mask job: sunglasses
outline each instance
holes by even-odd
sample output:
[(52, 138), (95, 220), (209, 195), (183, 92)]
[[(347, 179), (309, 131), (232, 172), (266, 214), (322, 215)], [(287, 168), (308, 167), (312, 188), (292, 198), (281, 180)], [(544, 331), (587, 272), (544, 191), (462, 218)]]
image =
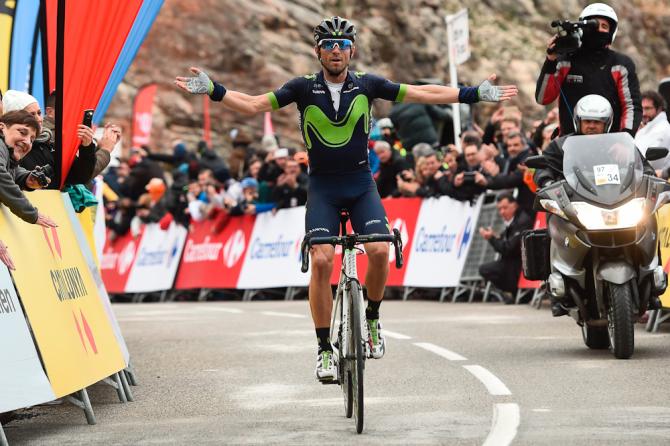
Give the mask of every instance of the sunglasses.
[(337, 46), (340, 50), (344, 50), (351, 49), (353, 45), (352, 41), (348, 39), (324, 39), (319, 42), (319, 47), (327, 51), (331, 51)]

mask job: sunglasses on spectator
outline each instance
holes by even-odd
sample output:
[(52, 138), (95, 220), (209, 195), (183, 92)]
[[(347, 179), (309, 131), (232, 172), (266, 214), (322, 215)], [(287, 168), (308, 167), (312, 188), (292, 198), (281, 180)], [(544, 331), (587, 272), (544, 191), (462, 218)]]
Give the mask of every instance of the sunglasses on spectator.
[(327, 51), (331, 51), (337, 46), (340, 50), (344, 50), (351, 49), (353, 45), (352, 41), (348, 39), (324, 39), (319, 42), (319, 47)]

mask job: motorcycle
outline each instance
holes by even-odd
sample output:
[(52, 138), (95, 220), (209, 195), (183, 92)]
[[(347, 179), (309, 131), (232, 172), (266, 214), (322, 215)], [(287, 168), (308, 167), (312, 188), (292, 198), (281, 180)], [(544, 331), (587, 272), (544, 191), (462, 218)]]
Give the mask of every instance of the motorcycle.
[[(626, 133), (570, 136), (564, 142), (562, 180), (550, 184), (537, 192), (535, 205), (551, 214), (545, 232), (532, 231), (522, 237), (524, 273), (546, 282), (548, 292), (575, 320), (581, 328), (584, 343), (591, 349), (610, 349), (616, 358), (627, 359), (634, 354), (634, 324), (645, 312), (651, 299), (655, 299), (666, 289), (667, 277), (661, 264), (655, 212), (670, 199), (670, 185), (664, 180), (643, 173), (643, 159), (631, 136)], [(537, 156), (527, 159), (526, 165), (537, 169), (551, 168), (545, 158)], [(662, 159), (669, 151), (663, 148), (650, 148), (647, 152), (647, 160)]]

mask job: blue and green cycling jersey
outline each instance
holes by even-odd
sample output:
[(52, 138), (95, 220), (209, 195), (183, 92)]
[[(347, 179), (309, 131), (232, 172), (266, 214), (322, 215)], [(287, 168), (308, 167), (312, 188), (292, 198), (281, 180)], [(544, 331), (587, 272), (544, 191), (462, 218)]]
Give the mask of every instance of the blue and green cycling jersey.
[(324, 80), (323, 71), (318, 73), (292, 79), (280, 88), (267, 94), (274, 111), (295, 102), (300, 113), (300, 130), (310, 159), (310, 175), (347, 173), (358, 170), (369, 170), (368, 161), (368, 139), (370, 131), (372, 101), (377, 98), (402, 103), (408, 85), (395, 83), (378, 76), (359, 72), (349, 72), (342, 88), (338, 112), (334, 108), (330, 92)]

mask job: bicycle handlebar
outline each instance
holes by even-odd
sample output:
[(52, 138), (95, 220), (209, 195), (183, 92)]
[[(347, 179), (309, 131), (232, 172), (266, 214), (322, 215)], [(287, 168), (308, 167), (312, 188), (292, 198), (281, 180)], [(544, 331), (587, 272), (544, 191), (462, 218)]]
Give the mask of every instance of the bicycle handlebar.
[(332, 245), (353, 246), (364, 243), (383, 242), (389, 242), (393, 243), (395, 251), (395, 264), (398, 269), (402, 268), (404, 263), (402, 253), (402, 240), (399, 230), (394, 228), (392, 234), (375, 234), (369, 235), (349, 234), (342, 236), (314, 237), (306, 235), (301, 244), (301, 251), (302, 255), (301, 270), (304, 273), (308, 271), (309, 265), (309, 250), (312, 246), (325, 244)]

